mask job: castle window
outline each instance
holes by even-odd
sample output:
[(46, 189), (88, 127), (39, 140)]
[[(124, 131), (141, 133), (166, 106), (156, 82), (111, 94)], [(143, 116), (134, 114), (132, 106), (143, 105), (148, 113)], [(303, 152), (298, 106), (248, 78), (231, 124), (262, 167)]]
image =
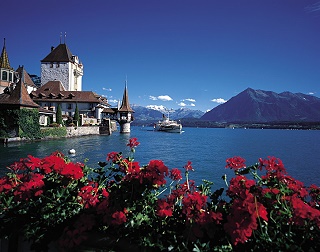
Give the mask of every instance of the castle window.
[(56, 68), (59, 68), (60, 64), (58, 63), (56, 63)]
[(8, 77), (7, 74), (6, 70), (5, 72), (4, 70), (2, 73), (2, 80), (6, 81)]
[(9, 76), (9, 81), (11, 82), (13, 79), (13, 75), (10, 71)]
[(72, 109), (72, 105), (74, 104), (69, 103), (67, 107), (68, 109)]
[(50, 63), (50, 68), (53, 68), (53, 63)]

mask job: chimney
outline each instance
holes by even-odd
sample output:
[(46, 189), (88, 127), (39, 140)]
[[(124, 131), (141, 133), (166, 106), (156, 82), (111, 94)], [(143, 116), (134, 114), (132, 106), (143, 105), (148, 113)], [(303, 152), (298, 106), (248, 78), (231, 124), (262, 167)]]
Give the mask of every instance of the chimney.
[(54, 46), (51, 46), (51, 51), (52, 51), (56, 48)]

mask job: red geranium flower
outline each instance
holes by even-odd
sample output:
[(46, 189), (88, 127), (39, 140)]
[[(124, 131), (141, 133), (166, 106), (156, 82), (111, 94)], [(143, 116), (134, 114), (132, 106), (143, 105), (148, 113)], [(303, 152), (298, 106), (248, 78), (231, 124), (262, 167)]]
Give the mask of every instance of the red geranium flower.
[(183, 167), (187, 170), (185, 171), (193, 170), (193, 167), (191, 166), (192, 162), (190, 161), (188, 161), (186, 165)]
[(263, 166), (269, 172), (277, 172), (281, 174), (285, 174), (286, 172), (286, 170), (283, 164), (282, 160), (279, 160), (281, 159), (274, 157), (270, 157), (269, 155), (268, 159), (263, 160), (263, 159), (260, 158), (259, 161), (259, 167), (261, 171)]
[(173, 205), (168, 204), (168, 202), (167, 201), (163, 199), (159, 199), (157, 203), (158, 203), (157, 215), (164, 218), (165, 217), (172, 216), (173, 211), (172, 206)]
[(121, 160), (121, 154), (117, 152), (111, 152), (107, 154), (107, 161), (111, 161), (110, 160), (114, 163), (116, 163), (116, 162)]
[(28, 160), (26, 160), (25, 164), (29, 169), (33, 170), (42, 166), (42, 162), (40, 158), (37, 158), (30, 155), (28, 155)]
[(175, 168), (173, 168), (170, 172), (170, 177), (171, 179), (176, 181), (182, 179), (181, 172), (179, 169)]
[(126, 215), (125, 213), (126, 209), (123, 211), (118, 211), (112, 214), (113, 221), (112, 219), (111, 223), (115, 225), (120, 225), (126, 222)]
[(129, 139), (129, 143), (126, 145), (128, 146), (132, 149), (136, 147), (141, 143), (136, 140), (138, 139), (134, 137), (134, 138)]
[(226, 168), (230, 168), (235, 170), (239, 169), (244, 168), (246, 167), (245, 163), (245, 159), (241, 158), (243, 157), (236, 156), (235, 157), (229, 158), (225, 161), (227, 162)]
[(186, 216), (187, 220), (195, 219), (199, 218), (200, 215), (206, 205), (207, 196), (195, 191), (195, 192), (188, 194), (182, 200), (183, 205), (182, 212), (187, 215)]
[(61, 171), (61, 175), (63, 175), (70, 178), (78, 180), (77, 179), (83, 178), (82, 177), (84, 176), (81, 165), (80, 163), (75, 164), (70, 162), (71, 163), (66, 164)]

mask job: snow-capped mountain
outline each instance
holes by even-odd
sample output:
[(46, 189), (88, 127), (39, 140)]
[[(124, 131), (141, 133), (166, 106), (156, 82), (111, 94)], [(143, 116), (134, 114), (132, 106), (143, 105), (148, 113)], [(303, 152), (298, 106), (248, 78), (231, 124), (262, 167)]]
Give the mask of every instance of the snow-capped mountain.
[(203, 112), (199, 110), (193, 110), (186, 108), (180, 108), (176, 110), (169, 109), (163, 106), (150, 105), (146, 107), (141, 106), (137, 105), (132, 105), (132, 109), (135, 111), (134, 116), (135, 120), (159, 120), (161, 119), (163, 114), (167, 116), (169, 115), (170, 119), (194, 118), (199, 118), (204, 115), (204, 112)]

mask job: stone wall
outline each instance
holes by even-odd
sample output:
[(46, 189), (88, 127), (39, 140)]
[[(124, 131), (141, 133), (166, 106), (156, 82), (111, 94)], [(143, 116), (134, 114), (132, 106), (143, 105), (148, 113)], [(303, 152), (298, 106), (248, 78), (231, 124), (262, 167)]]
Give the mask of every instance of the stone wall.
[[(108, 120), (106, 121), (105, 121), (104, 125), (96, 126), (92, 126), (72, 127), (66, 127), (67, 135), (64, 137), (77, 137), (89, 135), (111, 135), (113, 131), (117, 131), (117, 126), (115, 121), (112, 121)], [(14, 142), (18, 141), (29, 140), (24, 138), (22, 139), (19, 137), (12, 137), (10, 138), (6, 138), (0, 139), (0, 143), (7, 145), (10, 142)], [(53, 138), (55, 137), (50, 137)]]
[(92, 126), (88, 127), (67, 127), (67, 133), (66, 137), (73, 137), (89, 135), (99, 135), (99, 126)]

